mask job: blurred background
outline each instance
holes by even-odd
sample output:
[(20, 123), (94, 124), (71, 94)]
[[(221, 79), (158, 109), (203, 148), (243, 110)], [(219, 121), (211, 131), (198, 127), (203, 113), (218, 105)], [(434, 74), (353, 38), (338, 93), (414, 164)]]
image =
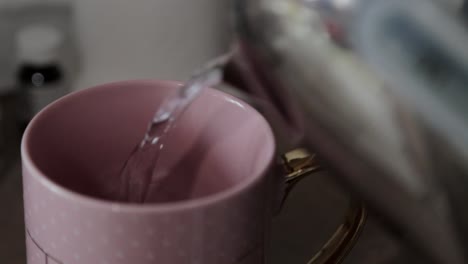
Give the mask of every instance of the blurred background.
[[(64, 1), (28, 0), (0, 0), (0, 209), (0, 263), (25, 264), (24, 233), (19, 146), (22, 131), (34, 114), (52, 101), (70, 92), (87, 88), (100, 83), (129, 79), (153, 78), (179, 80), (186, 80), (194, 70), (208, 60), (226, 51), (232, 38), (229, 21), (227, 0), (86, 0)], [(341, 222), (346, 207), (347, 195), (330, 178), (325, 172), (307, 180), (295, 190), (283, 211), (274, 221), (271, 263), (305, 263), (308, 257), (312, 255)], [(371, 217), (366, 226), (362, 238), (345, 263), (417, 263), (416, 259), (410, 259), (407, 253)]]

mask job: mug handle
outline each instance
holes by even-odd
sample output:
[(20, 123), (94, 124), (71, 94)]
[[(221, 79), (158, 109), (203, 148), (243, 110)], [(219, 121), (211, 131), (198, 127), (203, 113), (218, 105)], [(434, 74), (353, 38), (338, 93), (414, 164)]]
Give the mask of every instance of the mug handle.
[[(322, 247), (308, 262), (308, 264), (336, 264), (341, 263), (356, 243), (363, 229), (367, 216), (367, 211), (362, 202), (352, 201), (349, 207), (344, 221), (336, 230), (326, 243)], [(284, 196), (280, 206), (283, 206), (286, 199), (296, 184), (302, 179), (323, 169), (318, 162), (315, 154), (310, 154), (307, 150), (299, 148), (288, 152), (282, 156), (282, 161), (287, 173), (286, 177), (286, 188)]]

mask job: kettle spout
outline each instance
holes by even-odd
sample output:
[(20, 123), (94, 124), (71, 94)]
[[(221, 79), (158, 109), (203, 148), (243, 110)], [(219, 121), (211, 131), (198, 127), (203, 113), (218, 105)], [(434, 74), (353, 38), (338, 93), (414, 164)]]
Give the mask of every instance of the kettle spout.
[(304, 132), (304, 123), (301, 119), (299, 110), (294, 104), (288, 91), (285, 87), (281, 87), (281, 82), (277, 81), (267, 72), (261, 71), (265, 67), (261, 67), (249, 51), (247, 47), (240, 42), (236, 42), (231, 51), (231, 58), (225, 66), (223, 76), (224, 83), (234, 87), (248, 97), (247, 101), (261, 113), (267, 120), (274, 131), (277, 142), (277, 148), (280, 153), (299, 146), (303, 138)]

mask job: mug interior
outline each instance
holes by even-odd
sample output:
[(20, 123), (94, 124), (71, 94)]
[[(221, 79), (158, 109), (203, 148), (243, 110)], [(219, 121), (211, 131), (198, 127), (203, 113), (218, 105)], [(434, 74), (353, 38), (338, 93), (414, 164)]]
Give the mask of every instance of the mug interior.
[[(145, 132), (149, 121), (163, 98), (173, 92), (179, 84), (173, 82), (151, 81), (128, 81), (103, 85), (73, 93), (53, 103), (35, 117), (25, 133), (24, 140), (23, 155), (28, 155), (32, 163), (41, 173), (45, 180), (50, 181), (70, 191), (96, 199), (113, 200), (117, 199), (121, 180), (118, 174), (132, 150), (141, 140)], [(201, 198), (223, 192), (253, 178), (261, 177), (266, 171), (274, 154), (274, 140), (270, 127), (261, 115), (245, 103), (224, 93), (211, 89), (205, 89), (184, 113), (168, 135), (157, 167), (160, 173), (167, 173), (162, 188), (155, 192), (150, 192), (148, 202), (171, 202)]]

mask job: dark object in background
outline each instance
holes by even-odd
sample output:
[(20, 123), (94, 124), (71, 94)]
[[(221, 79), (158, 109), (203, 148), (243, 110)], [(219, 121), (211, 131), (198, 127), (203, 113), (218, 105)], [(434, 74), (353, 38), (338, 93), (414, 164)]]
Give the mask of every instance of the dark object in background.
[(17, 124), (17, 118), (16, 114), (17, 104), (18, 97), (16, 93), (9, 93), (7, 94), (0, 95), (0, 181), (2, 177), (15, 161), (19, 138), (19, 130)]
[(38, 87), (45, 89), (48, 89), (47, 84), (52, 84), (60, 81), (63, 74), (61, 70), (57, 64), (51, 63), (50, 64), (40, 65), (26, 64), (21, 67), (18, 73), (17, 77), (21, 86), (30, 89), (31, 86)]
[(37, 112), (48, 103), (58, 98), (59, 96), (59, 87), (64, 76), (63, 72), (58, 63), (34, 64), (30, 63), (28, 64), (24, 64), (19, 67), (16, 78), (20, 88), (19, 90), (18, 107), (18, 117), (20, 129), (22, 132), (26, 128), (28, 123)]

